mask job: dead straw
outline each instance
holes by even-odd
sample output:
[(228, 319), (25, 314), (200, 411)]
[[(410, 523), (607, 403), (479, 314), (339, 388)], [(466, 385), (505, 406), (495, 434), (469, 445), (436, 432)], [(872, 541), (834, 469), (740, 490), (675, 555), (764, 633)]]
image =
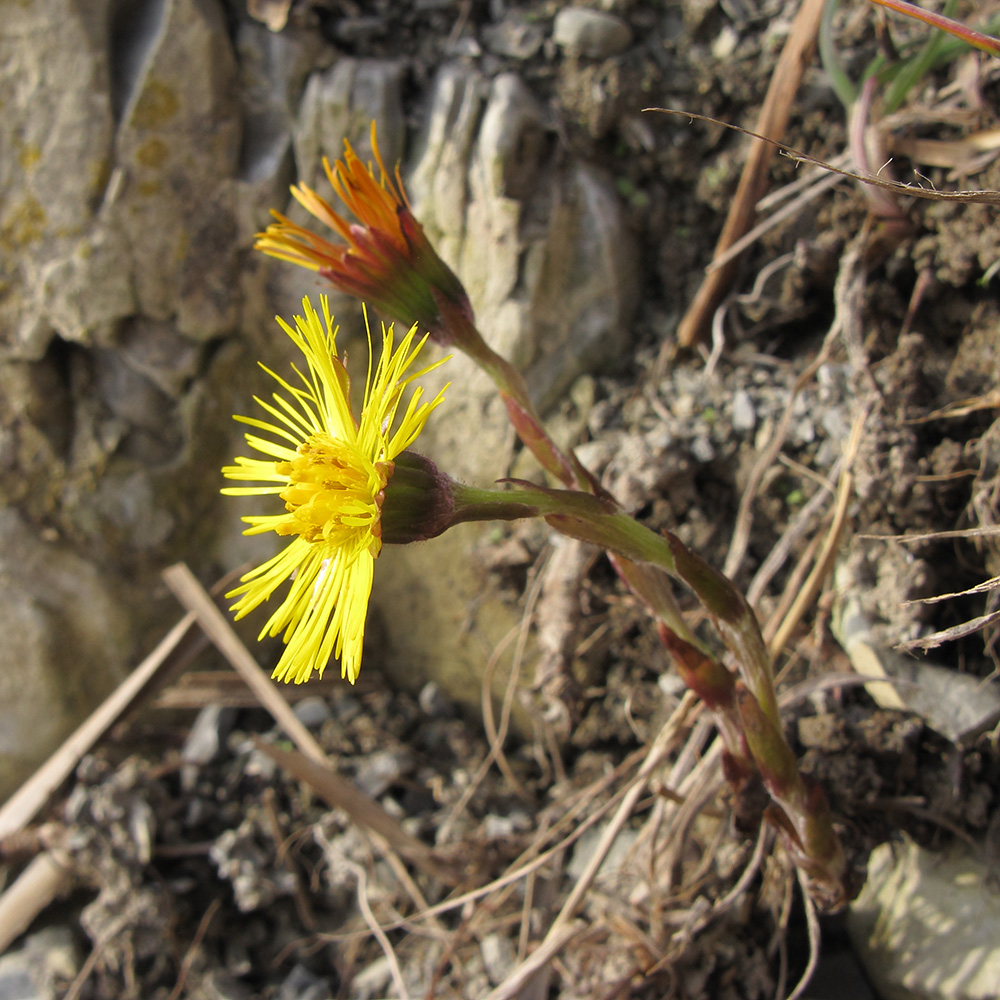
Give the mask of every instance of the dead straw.
[(302, 752), (315, 761), (327, 763), (327, 756), (308, 729), (295, 714), (288, 702), (256, 662), (244, 645), (230, 622), (185, 564), (181, 563), (163, 570), (162, 577), (179, 602), (191, 612), (205, 634), (239, 674), (257, 697), (262, 707), (266, 709)]
[[(784, 135), (801, 78), (814, 50), (825, 0), (803, 0), (770, 82), (755, 130), (770, 139), (779, 139)], [(752, 144), (728, 215), (716, 247), (715, 256), (719, 256), (751, 228), (756, 204), (762, 195), (768, 168), (776, 149), (771, 143), (755, 140)], [(739, 259), (735, 258), (707, 275), (678, 327), (678, 341), (681, 347), (689, 347), (701, 342), (710, 330), (712, 316), (728, 292), (736, 274)]]

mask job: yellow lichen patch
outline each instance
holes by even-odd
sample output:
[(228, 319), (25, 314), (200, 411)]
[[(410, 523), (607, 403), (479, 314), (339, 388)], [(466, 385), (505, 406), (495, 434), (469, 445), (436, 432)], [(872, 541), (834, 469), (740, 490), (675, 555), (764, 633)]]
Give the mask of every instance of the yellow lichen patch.
[(39, 201), (29, 195), (7, 215), (0, 227), (0, 242), (6, 250), (17, 250), (40, 240), (48, 222), (47, 214)]
[(178, 114), (180, 103), (174, 90), (166, 85), (151, 79), (146, 84), (137, 101), (132, 113), (132, 123), (139, 128), (158, 128), (169, 122)]
[(169, 148), (166, 142), (154, 137), (149, 139), (140, 146), (136, 152), (135, 159), (142, 166), (152, 169), (160, 168), (169, 156)]
[(25, 171), (31, 170), (41, 159), (42, 153), (41, 149), (37, 144), (18, 141), (16, 144), (18, 162)]

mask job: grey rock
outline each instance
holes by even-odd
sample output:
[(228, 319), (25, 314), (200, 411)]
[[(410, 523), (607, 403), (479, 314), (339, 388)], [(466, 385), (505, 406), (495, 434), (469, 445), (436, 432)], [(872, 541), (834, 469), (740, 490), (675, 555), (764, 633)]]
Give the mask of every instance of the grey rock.
[(382, 750), (369, 755), (358, 762), (354, 777), (354, 781), (361, 790), (373, 798), (379, 797), (406, 772), (411, 768), (410, 761), (398, 753), (388, 750)]
[(690, 448), (692, 456), (699, 462), (704, 463), (711, 462), (715, 457), (715, 449), (710, 439), (705, 434), (698, 434), (691, 442)]
[(732, 403), (732, 426), (735, 431), (744, 433), (752, 430), (756, 423), (756, 412), (750, 394), (744, 389), (740, 389), (735, 393)]
[[(70, 259), (84, 236), (108, 183), (112, 164), (113, 125), (109, 68), (98, 25), (108, 22), (110, 2), (92, 4), (86, 9), (72, 3), (55, 1), (12, 6), (0, 22), (0, 104), (5, 109), (0, 126), (0, 144), (7, 153), (0, 163), (0, 187), (5, 193), (0, 213), (6, 281), (11, 285), (0, 306), (0, 355), (36, 360), (42, 356), (54, 331), (40, 288), (41, 269), (58, 258)], [(116, 290), (128, 309), (128, 290), (121, 283)], [(86, 305), (100, 313), (108, 304)], [(96, 267), (107, 271), (102, 259)], [(75, 259), (82, 267), (84, 254)]]
[(544, 32), (540, 24), (527, 21), (512, 14), (497, 24), (487, 26), (482, 33), (483, 40), (488, 50), (498, 55), (521, 60), (530, 59), (538, 53), (544, 41)]
[(298, 178), (311, 185), (326, 187), (321, 160), (325, 155), (331, 162), (343, 156), (343, 138), (348, 138), (363, 163), (373, 160), (368, 133), (371, 121), (377, 121), (379, 148), (387, 165), (394, 164), (401, 157), (404, 133), (401, 94), (404, 66), (398, 61), (339, 59), (330, 68), (312, 73), (304, 90), (295, 125), (294, 147)]
[[(121, 117), (116, 134), (116, 160), (125, 177), (119, 193), (106, 205), (108, 227), (128, 233), (131, 273), (141, 313), (156, 319), (173, 318), (182, 334), (203, 341), (234, 329), (237, 317), (237, 231), (232, 180), (238, 169), (241, 144), (241, 119), (236, 97), (237, 68), (220, 7), (205, 0), (174, 0), (162, 7), (162, 21), (151, 33), (148, 48), (133, 79), (121, 72)], [(134, 57), (133, 53), (118, 53), (118, 60)]]
[(870, 855), (866, 885), (848, 912), (848, 929), (855, 948), (880, 996), (887, 1000), (994, 1000), (1000, 980), (1000, 897), (990, 889), (990, 869), (961, 842), (940, 854), (930, 852), (907, 840), (901, 845), (880, 844)]
[[(35, 760), (109, 689), (108, 677), (123, 669), (137, 635), (151, 636), (177, 608), (151, 599), (163, 563), (179, 556), (210, 562), (223, 443), (233, 398), (245, 380), (232, 347), (217, 340), (276, 312), (260, 284), (239, 279), (251, 235), (260, 226), (262, 209), (291, 178), (289, 108), (302, 89), (302, 44), (239, 27), (242, 66), (238, 69), (219, 0), (175, 0), (124, 4), (107, 1), (42, 0), (13, 8), (0, 19), (0, 145), (12, 153), (0, 162), (0, 239), (7, 268), (0, 316), (0, 506), (22, 506), (36, 520), (52, 524), (78, 547), (41, 545), (64, 568), (72, 563), (81, 580), (62, 608), (62, 582), (43, 600), (28, 577), (33, 560), (17, 565), (2, 552), (0, 584), (19, 610), (18, 671), (7, 671), (9, 694), (32, 705), (56, 662), (61, 682), (48, 717), (23, 738), (24, 760)], [(131, 581), (115, 599), (114, 621), (106, 620), (105, 600), (94, 597), (93, 636), (77, 644), (79, 605), (106, 573)], [(244, 83), (243, 105), (236, 96), (239, 79)]]
[[(840, 601), (834, 623), (835, 633), (857, 672), (876, 681), (866, 685), (866, 690), (878, 704), (885, 708), (909, 711), (919, 715), (928, 726), (955, 743), (962, 743), (974, 738), (994, 725), (1000, 717), (1000, 689), (995, 683), (921, 659), (915, 659), (881, 644), (875, 635), (870, 621), (857, 598), (847, 591)], [(848, 573), (845, 567), (838, 569), (838, 588), (847, 586)], [(881, 678), (889, 683), (878, 683)]]
[[(192, 775), (196, 776), (198, 769), (215, 759), (225, 744), (226, 738), (235, 721), (237, 710), (217, 705), (206, 705), (199, 712), (188, 733), (181, 751), (181, 758), (184, 764), (190, 766)], [(193, 788), (193, 779), (189, 779), (188, 789)]]
[(277, 994), (277, 1000), (332, 1000), (336, 993), (328, 981), (311, 973), (303, 964), (296, 964), (282, 983)]
[(55, 1000), (64, 994), (66, 987), (77, 975), (79, 964), (78, 950), (70, 929), (62, 926), (52, 926), (27, 936), (19, 946), (0, 956), (0, 1000)]
[(427, 715), (434, 718), (443, 718), (451, 715), (453, 711), (451, 703), (441, 689), (440, 685), (434, 681), (430, 681), (421, 688), (418, 697), (418, 703), (422, 711)]
[(480, 951), (486, 972), (491, 982), (496, 985), (503, 981), (512, 970), (516, 962), (516, 949), (512, 940), (506, 935), (499, 933), (492, 933), (484, 936), (480, 942)]
[(129, 623), (125, 606), (115, 587), (94, 567), (59, 543), (42, 541), (15, 510), (0, 508), (0, 634), (5, 635), (4, 662), (8, 668), (0, 672), (0, 797), (8, 794), (76, 725), (92, 704), (108, 693), (124, 677), (129, 649)]
[(628, 24), (614, 15), (581, 7), (564, 7), (556, 15), (553, 32), (554, 41), (569, 55), (598, 59), (603, 59), (621, 53), (632, 44), (632, 32)]
[[(587, 868), (605, 831), (603, 826), (599, 825), (592, 828), (580, 837), (575, 846), (567, 870), (567, 875), (573, 878), (579, 878)], [(638, 836), (636, 831), (627, 829), (620, 832), (599, 866), (598, 876), (610, 876), (619, 872)]]
[(312, 696), (301, 699), (293, 707), (294, 713), (302, 724), (311, 729), (318, 729), (329, 719), (333, 716), (330, 706), (323, 698)]

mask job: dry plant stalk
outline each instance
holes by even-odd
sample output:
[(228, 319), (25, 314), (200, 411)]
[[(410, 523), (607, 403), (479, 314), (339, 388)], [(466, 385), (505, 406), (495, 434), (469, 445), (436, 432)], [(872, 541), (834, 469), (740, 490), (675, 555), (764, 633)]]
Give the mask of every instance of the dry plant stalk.
[[(814, 51), (825, 0), (803, 0), (771, 80), (757, 123), (756, 132), (769, 139), (780, 139), (784, 134), (802, 75)], [(758, 139), (751, 145), (730, 210), (716, 246), (715, 258), (724, 253), (751, 228), (757, 203), (765, 187), (767, 170), (776, 150), (774, 146)], [(681, 347), (690, 347), (702, 341), (710, 329), (712, 316), (730, 289), (736, 273), (739, 258), (731, 258), (726, 265), (714, 269), (707, 275), (678, 326), (678, 342)], [(662, 356), (659, 365), (666, 364)]]

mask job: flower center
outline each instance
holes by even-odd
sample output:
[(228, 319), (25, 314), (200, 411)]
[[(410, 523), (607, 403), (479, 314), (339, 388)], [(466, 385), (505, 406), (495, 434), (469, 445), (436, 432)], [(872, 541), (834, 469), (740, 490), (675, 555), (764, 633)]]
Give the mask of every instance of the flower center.
[(288, 487), (280, 493), (289, 516), (274, 529), (281, 535), (297, 534), (307, 541), (331, 543), (339, 547), (365, 542), (375, 556), (381, 548), (381, 506), (384, 499), (384, 488), (393, 470), (392, 462), (372, 462), (351, 446), (326, 434), (312, 434), (298, 446), (295, 460), (275, 463), (277, 472), (288, 478)]

